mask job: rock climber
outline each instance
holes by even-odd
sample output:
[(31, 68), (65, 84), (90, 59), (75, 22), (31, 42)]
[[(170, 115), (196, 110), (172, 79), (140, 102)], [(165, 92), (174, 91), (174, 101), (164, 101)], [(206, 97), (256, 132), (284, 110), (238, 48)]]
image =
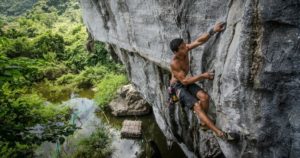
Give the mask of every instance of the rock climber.
[(193, 109), (194, 111), (200, 119), (201, 123), (200, 122), (200, 127), (207, 127), (213, 131), (215, 135), (221, 138), (229, 139), (233, 139), (229, 133), (224, 132), (215, 126), (211, 119), (208, 117), (207, 112), (209, 108), (209, 97), (207, 93), (194, 82), (198, 82), (197, 81), (206, 79), (211, 80), (214, 78), (214, 72), (210, 71), (200, 74), (193, 76), (188, 75), (189, 69), (189, 63), (188, 52), (193, 49), (205, 43), (212, 36), (216, 33), (225, 30), (225, 23), (219, 22), (214, 25), (208, 32), (201, 35), (194, 41), (189, 44), (185, 42), (182, 38), (178, 38), (174, 39), (170, 42), (170, 48), (174, 54), (170, 65), (171, 69), (172, 77), (170, 81), (170, 86), (175, 89), (177, 97), (182, 104), (190, 109)]

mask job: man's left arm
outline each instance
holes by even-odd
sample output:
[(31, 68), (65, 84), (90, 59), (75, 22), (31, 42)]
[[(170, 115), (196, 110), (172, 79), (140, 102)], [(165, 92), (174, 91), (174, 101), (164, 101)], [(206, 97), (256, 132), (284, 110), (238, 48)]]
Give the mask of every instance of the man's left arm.
[(223, 22), (220, 22), (216, 23), (212, 30), (211, 29), (208, 33), (204, 33), (197, 38), (196, 40), (189, 44), (187, 44), (187, 46), (189, 49), (190, 50), (199, 46), (200, 45), (201, 45), (207, 41), (214, 33), (223, 31), (225, 27), (225, 24)]

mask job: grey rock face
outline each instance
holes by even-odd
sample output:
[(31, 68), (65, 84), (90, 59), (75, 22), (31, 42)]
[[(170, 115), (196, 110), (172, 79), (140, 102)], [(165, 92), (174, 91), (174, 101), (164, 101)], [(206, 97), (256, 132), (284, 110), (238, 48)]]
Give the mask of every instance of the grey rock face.
[(149, 114), (150, 110), (151, 110), (149, 105), (146, 100), (141, 97), (138, 91), (137, 92), (131, 84), (123, 86), (119, 90), (118, 88), (117, 95), (118, 97), (113, 100), (109, 103), (109, 106), (112, 111), (112, 114), (116, 116), (123, 116), (136, 115), (134, 116)]
[[(183, 149), (188, 157), (215, 157), (222, 152), (227, 158), (244, 157), (291, 157), (295, 158), (300, 156), (300, 71), (300, 0), (265, 0), (261, 1), (255, 0), (185, 0), (149, 0), (145, 1), (131, 0), (81, 0), (84, 22), (95, 39), (108, 43), (126, 66), (128, 76), (135, 87), (152, 106), (158, 124), (168, 139), (176, 141)], [(167, 86), (170, 78), (169, 65), (172, 55), (168, 46), (171, 39), (178, 37), (182, 37), (188, 42), (195, 39), (199, 34), (205, 31), (217, 21), (223, 21), (227, 22), (226, 30), (212, 37), (206, 44), (193, 50), (190, 54), (190, 61), (191, 73), (194, 75), (215, 68), (215, 79), (211, 81), (204, 81), (200, 83), (210, 96), (210, 115), (216, 119), (216, 125), (223, 130), (242, 133), (242, 137), (239, 143), (230, 143), (214, 138), (209, 132), (205, 133), (198, 130), (199, 122), (194, 113), (179, 106), (171, 108), (166, 108), (167, 92)]]

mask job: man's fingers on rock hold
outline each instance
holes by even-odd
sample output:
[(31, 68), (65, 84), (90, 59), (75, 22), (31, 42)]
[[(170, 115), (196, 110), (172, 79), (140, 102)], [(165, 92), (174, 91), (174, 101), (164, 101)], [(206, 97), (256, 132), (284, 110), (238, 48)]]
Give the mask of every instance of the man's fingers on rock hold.
[(213, 72), (209, 72), (209, 79), (213, 79), (214, 77), (214, 73)]
[(220, 25), (222, 31), (223, 30), (225, 29), (226, 22), (219, 22), (218, 24)]
[(216, 71), (213, 69), (208, 71), (211, 73), (214, 73)]

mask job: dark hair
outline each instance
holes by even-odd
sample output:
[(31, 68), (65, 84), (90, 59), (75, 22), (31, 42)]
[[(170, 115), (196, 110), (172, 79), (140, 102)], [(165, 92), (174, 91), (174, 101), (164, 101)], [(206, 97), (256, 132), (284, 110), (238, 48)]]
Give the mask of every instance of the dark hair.
[(180, 45), (183, 41), (183, 39), (181, 38), (177, 38), (173, 39), (170, 43), (170, 49), (174, 52), (178, 51)]

